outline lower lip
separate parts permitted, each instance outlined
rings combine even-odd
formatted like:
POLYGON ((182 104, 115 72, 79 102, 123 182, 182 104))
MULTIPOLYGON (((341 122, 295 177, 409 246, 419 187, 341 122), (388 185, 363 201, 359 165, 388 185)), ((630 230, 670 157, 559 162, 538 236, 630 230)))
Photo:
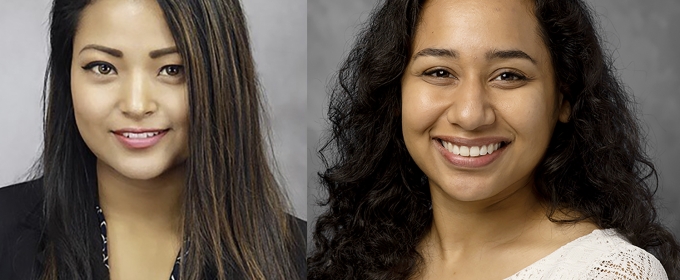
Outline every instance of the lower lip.
POLYGON ((132 149, 143 149, 151 147, 158 143, 167 132, 166 130, 152 137, 144 138, 128 138, 122 135, 114 134, 119 141, 126 147, 132 149))
POLYGON ((449 151, 443 147, 439 140, 433 139, 433 143, 437 149, 448 162, 457 167, 464 168, 479 168, 484 167, 490 164, 496 160, 504 151, 507 146, 502 147, 490 154, 474 157, 469 157, 457 155, 449 151))

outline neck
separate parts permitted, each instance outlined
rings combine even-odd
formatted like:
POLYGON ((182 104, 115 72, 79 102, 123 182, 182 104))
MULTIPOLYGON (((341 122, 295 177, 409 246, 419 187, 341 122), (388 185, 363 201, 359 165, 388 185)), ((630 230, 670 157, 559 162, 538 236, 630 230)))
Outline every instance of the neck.
POLYGON ((181 211, 184 180, 184 165, 179 165, 168 170, 158 177, 146 180, 138 180, 127 178, 110 167, 97 160, 97 173, 99 197, 99 204, 105 214, 107 221, 113 220, 134 226, 136 225, 170 230, 174 232, 179 232, 181 228, 181 211))
POLYGON ((484 249, 493 248, 518 240, 520 236, 530 234, 531 229, 546 221, 545 211, 533 192, 531 183, 524 183, 518 188, 508 187, 511 191, 507 193, 500 193, 495 197, 482 201, 469 202, 457 201, 446 194, 439 187, 431 187, 432 193, 432 199, 433 223, 430 231, 425 238, 426 246, 438 251, 443 256, 463 256, 470 252, 478 252, 484 249))

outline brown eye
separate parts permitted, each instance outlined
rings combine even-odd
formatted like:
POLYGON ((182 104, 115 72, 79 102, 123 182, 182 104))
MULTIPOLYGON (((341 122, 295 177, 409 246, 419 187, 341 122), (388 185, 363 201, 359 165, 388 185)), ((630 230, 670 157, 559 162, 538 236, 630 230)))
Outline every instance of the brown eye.
POLYGON ((509 81, 514 81, 525 80, 526 78, 522 75, 517 74, 510 72, 505 72, 501 74, 494 80, 509 81))
POLYGON ((102 64, 98 66, 98 72, 101 74, 106 75, 110 73, 112 69, 110 66, 103 64, 102 64))
POLYGON ((442 69, 435 69, 424 73, 425 75, 437 78, 443 78, 452 77, 452 74, 446 70, 442 69))
POLYGON ((179 65, 168 65, 170 66, 166 66, 161 69, 161 75, 174 76, 178 76, 183 74, 183 66, 179 65))
POLYGON ((115 68, 110 64, 105 62, 97 61, 98 62, 93 62, 81 68, 85 69, 83 70, 88 70, 94 72, 95 74, 102 75, 109 75, 116 72, 115 68))

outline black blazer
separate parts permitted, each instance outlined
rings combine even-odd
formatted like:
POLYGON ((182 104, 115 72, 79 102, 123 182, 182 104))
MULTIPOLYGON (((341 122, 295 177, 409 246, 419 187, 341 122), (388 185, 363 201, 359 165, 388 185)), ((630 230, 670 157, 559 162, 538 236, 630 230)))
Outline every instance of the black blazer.
MULTIPOLYGON (((0 188, 0 280, 14 280, 35 279, 43 269, 44 255, 44 247, 41 241, 42 210, 43 192, 42 180, 40 179, 0 188)), ((299 279, 306 279, 306 239, 303 234, 297 239, 298 248, 292 257, 301 274, 299 279)), ((295 218, 302 233, 306 232, 306 222, 295 218)))

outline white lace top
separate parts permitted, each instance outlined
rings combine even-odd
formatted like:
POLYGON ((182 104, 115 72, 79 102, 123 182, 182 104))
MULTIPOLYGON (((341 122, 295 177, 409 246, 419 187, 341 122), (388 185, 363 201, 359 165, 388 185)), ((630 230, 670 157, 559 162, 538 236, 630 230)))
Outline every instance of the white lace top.
POLYGON ((642 249, 631 244, 613 229, 596 230, 565 245, 554 252, 527 267, 505 280, 550 279, 558 279, 562 280, 569 279, 579 280, 588 279, 605 279, 646 280, 668 279, 665 271, 661 264, 654 256, 642 249))

